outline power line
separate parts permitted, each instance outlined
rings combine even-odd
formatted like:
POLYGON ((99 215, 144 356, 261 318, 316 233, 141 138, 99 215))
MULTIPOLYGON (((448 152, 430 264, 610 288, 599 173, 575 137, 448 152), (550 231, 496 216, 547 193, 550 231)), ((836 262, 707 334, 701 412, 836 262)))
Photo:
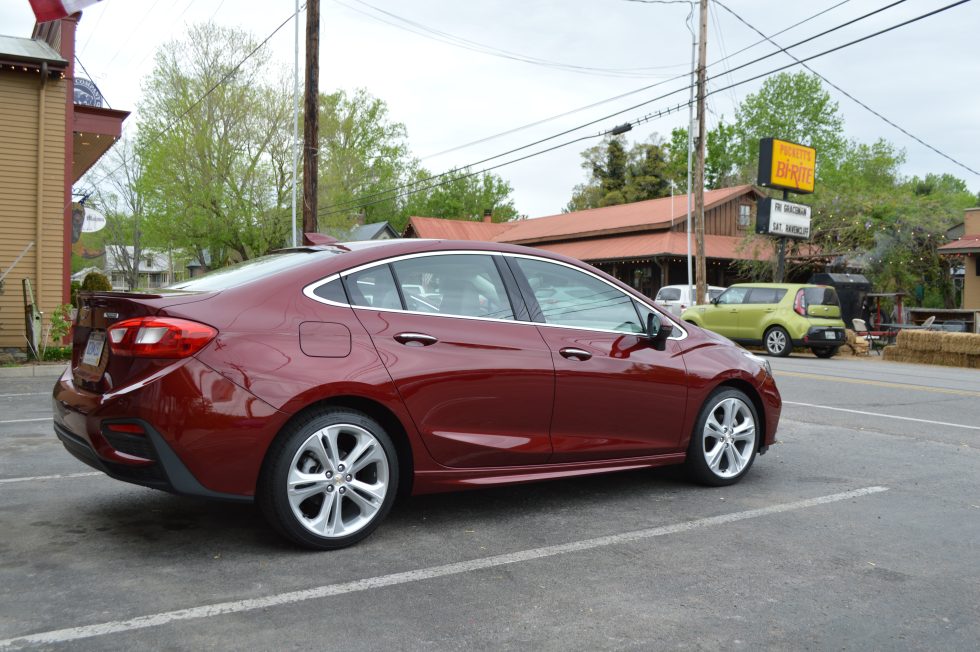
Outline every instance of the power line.
POLYGON ((845 96, 886 123, 927 148, 975 175, 980 176, 980 173, 916 136, 875 110, 816 71, 811 67, 802 62, 794 55, 786 51, 782 47, 719 0, 713 0, 715 4, 728 12, 737 19, 787 55, 792 58, 813 74, 845 96))
POLYGON ((113 109, 106 98, 104 94, 98 86, 93 76, 89 72, 76 53, 75 58, 76 62, 80 65, 83 71, 96 88, 101 98, 105 102, 109 109, 113 109))
MULTIPOLYGON (((457 151, 531 128, 612 102, 676 81, 684 79, 690 74, 686 72, 674 77, 651 84, 562 113, 514 128, 436 153, 424 156, 419 160, 426 160, 457 151)), ((785 28, 775 34, 781 34, 806 23, 850 1, 844 0, 828 8, 812 15, 785 28)), ((708 64, 709 68, 765 42, 765 38, 753 43, 724 58, 708 64)))
MULTIPOLYGON (((789 68, 843 49, 951 9, 970 0, 959 0, 953 3, 902 22, 802 59, 795 58, 794 62, 716 89, 705 94, 713 95, 789 68)), ((329 215, 364 207, 410 195, 442 184, 416 188, 402 193, 398 192, 432 180, 451 175, 460 168, 363 197, 322 208, 318 215, 329 215), (377 197, 383 198, 367 203, 363 201, 377 197)), ((534 142, 462 167, 464 169, 526 149, 642 106, 689 89, 689 86, 673 91, 623 110, 534 142)), ((472 173, 467 173, 464 177, 472 176, 503 167, 595 136, 597 135, 583 137, 472 173)), ((656 113, 648 114, 629 123, 640 124, 687 107, 691 102, 684 102, 656 113)))
POLYGON ((395 27, 435 41, 483 54, 520 62, 576 73, 610 77, 651 77, 656 75, 648 71, 679 67, 675 65, 659 67, 615 68, 604 68, 574 65, 518 53, 464 38, 420 23, 375 6, 363 0, 350 0, 382 15, 376 15, 345 3, 340 0, 333 0, 338 4, 350 10, 382 23, 395 27))

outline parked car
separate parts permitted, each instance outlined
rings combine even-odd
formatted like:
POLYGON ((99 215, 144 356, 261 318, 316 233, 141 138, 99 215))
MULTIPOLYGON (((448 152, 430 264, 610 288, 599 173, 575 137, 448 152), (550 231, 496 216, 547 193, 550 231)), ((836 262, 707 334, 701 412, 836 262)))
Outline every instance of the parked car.
POLYGON ((796 347, 809 347, 817 357, 831 358, 846 341, 845 329, 836 292, 832 286, 760 283, 732 285, 709 305, 689 308, 682 315, 683 320, 725 336, 738 343, 763 346, 771 356, 787 356, 796 347))
MULTIPOLYGON (((672 314, 678 317, 689 307, 695 304, 696 288, 686 285, 669 285, 661 288, 655 298, 655 302, 665 308, 672 314)), ((707 290, 707 297, 709 301, 716 298, 722 294, 726 288, 708 285, 707 290)))
POLYGON ((74 361, 54 387, 54 430, 70 453, 116 479, 181 494, 255 502, 273 528, 300 545, 318 549, 340 548, 363 539, 380 524, 398 493, 420 494, 685 463, 696 481, 715 486, 737 482, 774 440, 782 403, 767 362, 719 337, 670 318, 629 287, 579 261, 523 247, 467 242, 401 240, 285 250, 179 284, 157 294, 85 293, 74 329, 74 361))

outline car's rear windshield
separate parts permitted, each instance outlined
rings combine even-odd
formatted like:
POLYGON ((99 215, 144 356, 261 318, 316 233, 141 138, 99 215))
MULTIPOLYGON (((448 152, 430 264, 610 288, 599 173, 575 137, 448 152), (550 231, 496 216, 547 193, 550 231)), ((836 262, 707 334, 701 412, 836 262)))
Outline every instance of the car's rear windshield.
POLYGON ((252 259, 213 271, 199 277, 177 283, 169 286, 167 290, 217 292, 251 282, 255 280, 268 277, 284 270, 290 269, 309 262, 314 252, 310 250, 299 250, 272 254, 252 259))
POLYGON ((815 287, 813 288, 804 288, 806 306, 816 305, 839 306, 838 297, 836 291, 833 287, 815 287))
POLYGON ((660 301, 676 301, 680 299, 681 292, 679 288, 664 288, 659 291, 656 299, 660 301))

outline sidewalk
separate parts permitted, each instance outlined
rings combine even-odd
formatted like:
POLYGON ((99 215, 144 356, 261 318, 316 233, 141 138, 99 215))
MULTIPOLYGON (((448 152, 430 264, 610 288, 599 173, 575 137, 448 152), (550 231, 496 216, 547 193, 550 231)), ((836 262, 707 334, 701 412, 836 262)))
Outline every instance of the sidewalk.
POLYGON ((54 363, 52 364, 38 364, 7 367, 0 367, 0 379, 5 378, 27 378, 31 377, 48 378, 57 378, 64 372, 67 367, 67 363, 54 363))

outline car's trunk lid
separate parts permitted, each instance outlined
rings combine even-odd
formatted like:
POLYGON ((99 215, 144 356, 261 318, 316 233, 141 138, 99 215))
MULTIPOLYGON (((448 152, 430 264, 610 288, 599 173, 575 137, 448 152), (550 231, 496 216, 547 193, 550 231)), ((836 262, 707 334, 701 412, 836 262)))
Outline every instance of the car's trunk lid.
POLYGON ((104 393, 122 385, 137 381, 174 362, 174 360, 161 360, 113 355, 108 342, 107 329, 114 324, 129 319, 156 315, 178 305, 207 300, 218 293, 185 292, 145 294, 114 292, 79 293, 79 307, 72 331, 72 367, 73 379, 76 386, 91 392, 104 393))

